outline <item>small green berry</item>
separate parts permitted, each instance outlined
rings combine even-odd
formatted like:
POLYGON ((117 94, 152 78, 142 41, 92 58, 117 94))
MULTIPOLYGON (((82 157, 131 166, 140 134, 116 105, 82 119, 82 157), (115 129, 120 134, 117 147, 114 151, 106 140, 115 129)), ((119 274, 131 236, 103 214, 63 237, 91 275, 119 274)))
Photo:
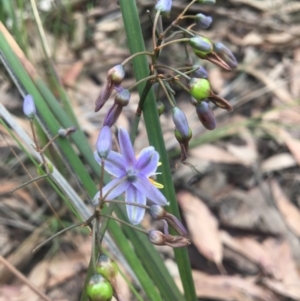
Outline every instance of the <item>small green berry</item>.
POLYGON ((113 289, 109 281, 99 274, 94 274, 90 279, 88 284, 87 285, 86 289, 87 295, 91 301, 110 301, 113 295, 113 289))
POLYGON ((110 258, 104 254, 103 254, 99 256, 96 265, 96 271, 107 279, 107 280, 111 281, 117 276, 118 272, 118 268, 116 263, 110 258))
POLYGON ((191 78, 189 84, 190 92, 191 96, 195 98, 197 101, 201 101, 208 98, 210 95, 210 90, 211 90, 209 81, 207 79, 199 78, 191 78))

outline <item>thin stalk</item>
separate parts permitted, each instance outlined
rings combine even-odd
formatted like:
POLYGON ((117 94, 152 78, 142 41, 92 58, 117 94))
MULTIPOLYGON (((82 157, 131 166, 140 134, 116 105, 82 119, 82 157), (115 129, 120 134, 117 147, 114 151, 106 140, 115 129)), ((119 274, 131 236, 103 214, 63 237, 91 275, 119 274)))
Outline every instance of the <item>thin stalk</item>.
POLYGON ((105 214, 101 214, 101 216, 103 216, 107 218, 112 219, 125 225, 135 230, 145 234, 148 234, 148 231, 144 230, 141 228, 135 226, 127 222, 125 222, 125 221, 113 216, 105 214))
POLYGON ((153 51, 154 50, 155 52, 156 48, 156 29, 158 20, 160 15, 160 11, 157 11, 155 17, 153 24, 152 33, 153 51))
POLYGON ((165 43, 157 47, 159 50, 167 46, 175 43, 183 42, 187 42, 191 39, 187 38, 180 38, 182 39, 173 40, 165 43))
POLYGON ((124 66, 130 61, 136 57, 140 56, 141 55, 147 55, 151 57, 153 57, 154 54, 151 52, 145 51, 141 51, 143 52, 139 52, 132 55, 125 59, 125 60, 120 64, 124 66))
POLYGON ((10 193, 12 193, 26 186, 31 183, 39 180, 40 179, 47 177, 49 177, 49 174, 44 174, 46 175, 39 176, 28 181, 11 190, 10 193))
POLYGON ((172 108, 176 106, 175 105, 170 97, 170 96, 163 82, 159 77, 158 80, 160 84, 160 85, 164 91, 167 98, 172 108))
POLYGON ((137 86, 142 83, 146 81, 148 81, 152 79, 156 79, 157 78, 157 74, 153 74, 155 75, 151 75, 142 79, 138 81, 128 88, 129 91, 131 91, 137 86))
POLYGON ((58 232, 47 239, 33 249, 32 252, 35 253, 37 251, 43 246, 54 239, 55 238, 71 229, 82 226, 83 225, 85 225, 85 222, 80 222, 82 223, 75 224, 68 227, 58 232))
POLYGON ((175 68, 165 65, 163 65, 159 64, 161 65, 156 65, 153 67, 158 68, 162 68, 166 69, 171 70, 180 75, 188 80, 190 80, 190 77, 188 76, 184 73, 180 71, 175 68))

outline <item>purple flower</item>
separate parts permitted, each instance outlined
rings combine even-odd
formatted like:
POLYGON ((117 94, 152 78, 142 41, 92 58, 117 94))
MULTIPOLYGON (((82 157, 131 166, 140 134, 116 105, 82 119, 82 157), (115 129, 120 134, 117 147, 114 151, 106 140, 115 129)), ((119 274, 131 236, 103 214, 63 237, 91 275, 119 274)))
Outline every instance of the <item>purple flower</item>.
POLYGON ((164 16, 169 16, 172 6, 172 0, 159 0, 155 6, 156 11, 160 11, 161 15, 164 16))
MULTIPOLYGON (((143 149, 136 159, 134 150, 127 131, 122 128, 119 129, 118 137, 121 154, 111 150, 105 162, 105 170, 110 174, 116 178, 103 187, 102 196, 106 196, 106 200, 113 200, 124 192, 125 192, 125 201, 135 203, 139 205, 146 205, 146 199, 148 198, 152 203, 164 206, 168 204, 167 200, 161 192, 156 188, 159 184, 153 181, 150 177, 156 174, 156 170, 158 165, 159 155, 152 146, 143 149)), ((139 224, 144 216, 145 208, 132 205, 126 205, 127 213, 129 219, 132 224, 139 224)), ((100 192, 98 192, 93 199, 93 204, 96 205, 99 200, 100 192)), ((96 151, 94 155, 97 162, 101 165, 101 161, 96 151)))
POLYGON ((23 111, 26 116, 30 119, 33 119, 35 117, 36 113, 36 109, 33 97, 29 94, 24 97, 23 106, 23 111))

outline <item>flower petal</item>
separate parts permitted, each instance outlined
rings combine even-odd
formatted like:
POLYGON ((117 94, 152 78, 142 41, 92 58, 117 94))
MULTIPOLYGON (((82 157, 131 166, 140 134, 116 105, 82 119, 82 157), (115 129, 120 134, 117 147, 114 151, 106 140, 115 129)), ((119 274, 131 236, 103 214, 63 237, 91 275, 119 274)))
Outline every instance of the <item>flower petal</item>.
POLYGON ((116 198, 123 193, 127 189, 130 184, 130 182, 126 181, 122 181, 122 178, 118 178, 113 180, 103 187, 102 192, 102 196, 104 196, 108 193, 108 191, 109 193, 106 197, 106 200, 112 200, 116 198), (114 189, 110 192, 109 192, 112 189, 112 188, 114 189))
MULTIPOLYGON (((135 225, 139 224, 142 220, 144 216, 145 212, 145 208, 140 207, 132 205, 126 205, 127 213, 129 219, 132 224, 135 225)), ((146 205, 146 197, 141 193, 132 185, 131 185, 127 188, 126 192, 125 201, 128 202, 133 202, 137 204, 144 205, 146 205)))
MULTIPOLYGON (((110 174, 114 176, 119 178, 124 176, 126 172, 126 168, 125 163, 121 155, 118 153, 114 151, 111 151, 105 161, 105 170, 110 174)), ((94 153, 94 157, 95 159, 101 167, 101 160, 96 150, 94 153)))
POLYGON ((136 171, 137 169, 141 175, 142 173, 145 177, 149 177, 154 174, 157 168, 158 164, 159 156, 158 151, 157 153, 151 145, 150 147, 144 148, 140 153, 137 159, 137 161, 135 165, 136 171))
POLYGON ((160 205, 165 206, 163 205, 168 205, 168 203, 164 195, 155 187, 151 184, 147 177, 141 175, 136 178, 136 179, 132 184, 134 185, 136 189, 154 203, 160 205))
POLYGON ((122 155, 125 161, 127 166, 133 165, 135 162, 136 161, 135 156, 134 150, 128 133, 125 129, 121 128, 119 129, 118 138, 120 147, 122 155))

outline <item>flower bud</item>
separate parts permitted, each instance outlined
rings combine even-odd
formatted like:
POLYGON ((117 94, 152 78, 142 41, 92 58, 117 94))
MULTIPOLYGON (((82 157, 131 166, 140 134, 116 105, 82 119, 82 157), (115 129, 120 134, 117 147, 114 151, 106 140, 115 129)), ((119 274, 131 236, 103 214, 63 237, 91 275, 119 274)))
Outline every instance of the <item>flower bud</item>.
POLYGON ((206 78, 208 77, 208 73, 206 69, 203 66, 199 65, 195 65, 194 64, 193 69, 198 68, 194 71, 193 76, 196 78, 206 78))
POLYGON ((101 159, 106 159, 108 156, 111 150, 112 146, 112 135, 111 130, 109 126, 104 126, 101 130, 98 136, 98 138, 96 144, 97 153, 101 159))
POLYGON ((115 85, 120 85, 123 80, 125 76, 125 71, 123 65, 120 64, 113 67, 108 71, 107 78, 111 80, 111 82, 115 85))
POLYGON ((206 29, 211 25, 211 24, 213 20, 211 16, 207 16, 201 13, 200 13, 196 15, 195 18, 196 26, 197 24, 198 28, 203 29, 201 28, 206 29))
POLYGON ((58 132, 59 136, 64 137, 65 137, 72 133, 76 131, 78 129, 74 126, 72 127, 70 127, 66 129, 62 128, 58 130, 58 132))
POLYGON ((180 135, 184 137, 187 137, 189 133, 189 128, 187 119, 184 113, 178 107, 174 107, 172 110, 172 118, 176 128, 180 135))
POLYGON ((188 143, 188 142, 192 137, 192 131, 189 127, 188 130, 188 134, 186 135, 182 135, 176 128, 174 132, 176 140, 181 144, 183 144, 188 143))
POLYGON ((102 275, 98 274, 94 274, 90 279, 86 287, 87 296, 88 296, 91 301, 110 301, 113 295, 113 289, 111 285, 108 280, 103 277, 102 275))
POLYGON ((27 118, 32 119, 35 117, 36 113, 36 108, 35 106, 33 97, 29 94, 24 97, 23 106, 23 111, 27 118))
POLYGON ((127 106, 130 100, 131 94, 129 90, 127 89, 122 89, 122 91, 118 92, 115 97, 115 103, 118 103, 116 104, 123 106, 121 107, 126 106, 127 106))
POLYGON ((99 111, 102 108, 109 98, 113 90, 114 86, 118 86, 123 80, 125 76, 125 72, 124 67, 120 64, 119 64, 110 69, 107 74, 107 80, 101 91, 99 96, 98 97, 95 102, 95 112, 99 111))
POLYGON ((198 36, 193 36, 195 37, 190 38, 189 43, 190 45, 193 49, 196 54, 198 54, 198 53, 204 56, 205 56, 212 52, 213 50, 213 43, 207 38, 202 37, 198 36))
POLYGON ((216 2, 216 0, 198 0, 198 3, 206 5, 214 5, 216 2))
POLYGON ((110 258, 104 254, 103 254, 99 256, 96 265, 96 271, 97 273, 102 275, 103 276, 108 280, 111 281, 115 279, 118 273, 118 268, 116 263, 110 258))
POLYGON ((103 125, 104 126, 112 127, 112 125, 116 122, 120 115, 122 111, 123 106, 120 105, 115 102, 111 108, 109 110, 106 115, 104 120, 103 125))
POLYGON ((166 212, 163 208, 164 207, 162 207, 158 205, 152 205, 151 207, 150 205, 150 209, 149 212, 151 216, 155 219, 160 219, 164 217, 166 212))
POLYGON ((156 11, 160 11, 160 14, 163 16, 169 16, 171 11, 172 4, 172 0, 159 0, 155 6, 156 11))
POLYGON ((160 117, 163 113, 165 109, 165 105, 160 101, 157 101, 156 104, 157 110, 160 117))
POLYGON ((189 84, 190 92, 191 96, 195 98, 197 101, 201 101, 209 97, 210 95, 210 84, 208 80, 207 79, 197 78, 191 78, 189 84))
POLYGON ((151 230, 149 231, 147 236, 149 240, 152 244, 159 245, 164 245, 165 243, 165 235, 160 231, 155 230, 151 230))
POLYGON ((214 43, 214 50, 217 55, 231 68, 233 69, 237 67, 238 64, 236 59, 232 52, 223 44, 220 42, 216 42, 218 43, 214 43))
POLYGON ((203 102, 199 102, 196 107, 196 111, 199 119, 203 125, 206 129, 211 130, 215 129, 216 125, 216 121, 214 115, 214 114, 209 105, 206 101, 201 101, 203 102))

